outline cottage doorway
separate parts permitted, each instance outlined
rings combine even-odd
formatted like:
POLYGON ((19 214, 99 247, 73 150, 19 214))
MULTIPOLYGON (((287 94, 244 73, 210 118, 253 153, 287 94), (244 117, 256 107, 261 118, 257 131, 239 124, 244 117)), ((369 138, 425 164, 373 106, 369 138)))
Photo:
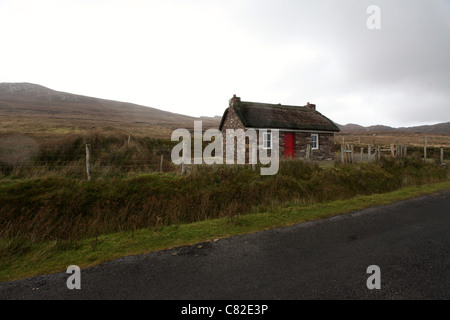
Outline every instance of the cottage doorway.
POLYGON ((294 133, 285 133, 285 154, 285 158, 294 158, 295 151, 294 150, 295 142, 294 137, 294 133))

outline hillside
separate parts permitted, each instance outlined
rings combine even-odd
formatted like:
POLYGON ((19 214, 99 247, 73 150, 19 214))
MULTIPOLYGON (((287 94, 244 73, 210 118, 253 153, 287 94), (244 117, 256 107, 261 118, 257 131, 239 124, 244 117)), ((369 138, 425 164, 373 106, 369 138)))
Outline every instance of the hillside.
POLYGON ((387 126, 381 125, 377 125, 365 127, 355 124, 349 124, 343 125, 337 124, 341 131, 342 132, 371 132, 375 133, 380 132, 414 133, 433 134, 450 134, 450 122, 446 122, 433 125, 428 125, 408 127, 403 127, 395 128, 387 126))
MULTIPOLYGON (((165 111, 154 108, 128 103, 96 98, 56 91, 39 85, 28 83, 0 83, 0 115, 2 122, 0 133, 25 133, 35 135, 55 135, 95 131, 95 130, 128 132, 134 134, 143 134, 155 137, 170 137, 171 132, 177 128, 185 128, 189 129, 193 127, 193 122, 201 119, 165 111)), ((220 122, 220 117, 201 117, 204 129, 218 126, 220 122)))

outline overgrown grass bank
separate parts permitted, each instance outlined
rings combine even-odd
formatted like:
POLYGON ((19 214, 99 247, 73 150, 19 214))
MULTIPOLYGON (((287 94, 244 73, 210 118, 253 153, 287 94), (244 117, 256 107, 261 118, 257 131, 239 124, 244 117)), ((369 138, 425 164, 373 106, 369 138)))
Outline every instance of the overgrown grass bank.
POLYGON ((378 163, 351 165, 338 165, 332 168, 322 169, 316 164, 294 160, 281 162, 278 174, 271 176, 260 176, 259 171, 243 166, 200 166, 187 175, 172 173, 157 173, 119 179, 99 179, 90 182, 72 178, 52 177, 23 180, 3 180, 0 184, 0 239, 7 239, 22 244, 51 240, 62 241, 78 240, 104 234, 193 222, 224 217, 229 218, 262 211, 278 206, 297 204, 310 204, 350 198, 360 195, 390 192, 401 188, 445 181, 449 179, 449 170, 418 160, 393 160, 387 159, 378 163))

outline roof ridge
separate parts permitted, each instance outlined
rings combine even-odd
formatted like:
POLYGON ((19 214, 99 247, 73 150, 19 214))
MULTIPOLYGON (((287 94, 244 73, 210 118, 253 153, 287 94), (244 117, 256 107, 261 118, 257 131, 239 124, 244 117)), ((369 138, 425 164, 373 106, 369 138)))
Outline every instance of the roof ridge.
POLYGON ((288 105, 280 104, 267 103, 257 102, 245 101, 241 101, 237 104, 250 104, 254 105, 271 107, 280 108, 293 108, 297 109, 300 108, 304 108, 307 110, 315 111, 305 106, 288 105))

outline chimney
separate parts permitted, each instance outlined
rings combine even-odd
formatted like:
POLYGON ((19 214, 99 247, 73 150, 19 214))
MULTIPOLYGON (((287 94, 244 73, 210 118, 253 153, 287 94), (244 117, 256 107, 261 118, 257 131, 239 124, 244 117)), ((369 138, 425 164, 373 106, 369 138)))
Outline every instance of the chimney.
POLYGON ((236 94, 234 94, 232 98, 229 101, 229 105, 230 107, 233 106, 238 103, 241 102, 241 98, 236 96, 236 94))
POLYGON ((311 110, 316 110, 316 105, 314 104, 310 104, 310 102, 307 102, 307 103, 306 107, 310 109, 311 110))

